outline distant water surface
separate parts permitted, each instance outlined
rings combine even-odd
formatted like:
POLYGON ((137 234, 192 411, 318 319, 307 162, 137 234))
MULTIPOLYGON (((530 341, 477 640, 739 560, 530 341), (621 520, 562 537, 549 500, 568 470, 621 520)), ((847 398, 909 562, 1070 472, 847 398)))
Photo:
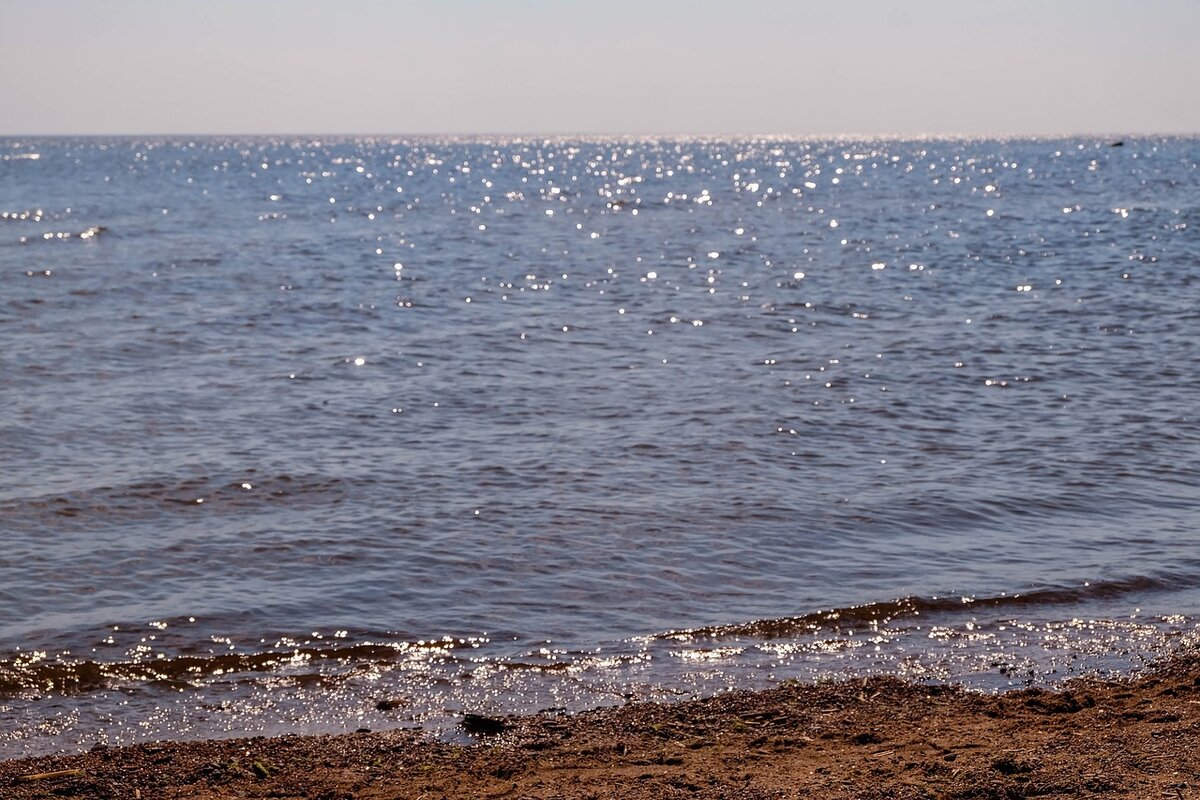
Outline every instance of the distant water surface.
POLYGON ((1195 638, 1200 611, 1200 139, 1066 140, 794 141, 779 139, 0 139, 0 758, 146 739, 419 725, 450 733, 459 711, 514 712, 688 696, 797 678, 883 672, 997 690, 1093 671, 1128 670, 1195 638))

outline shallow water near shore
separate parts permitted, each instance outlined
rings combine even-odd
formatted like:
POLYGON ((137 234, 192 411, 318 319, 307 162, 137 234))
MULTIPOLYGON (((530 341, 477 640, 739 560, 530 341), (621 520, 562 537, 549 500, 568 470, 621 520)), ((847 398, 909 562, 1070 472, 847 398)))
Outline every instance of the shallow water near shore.
POLYGON ((1092 671, 1129 670, 1195 636, 1200 603, 1196 486, 1200 485, 1200 255, 1199 139, 1137 139, 863 141, 534 139, 201 139, 2 139, 0 151, 0 758, 148 739, 416 725, 448 733, 462 708, 494 713, 691 696, 796 677, 886 673, 1000 690, 1092 671))

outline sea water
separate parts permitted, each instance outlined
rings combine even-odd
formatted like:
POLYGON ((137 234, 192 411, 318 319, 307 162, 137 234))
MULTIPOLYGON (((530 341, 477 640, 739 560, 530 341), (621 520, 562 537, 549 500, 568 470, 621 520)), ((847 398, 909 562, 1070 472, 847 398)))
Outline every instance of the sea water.
POLYGON ((883 673, 997 690, 1135 668, 1194 639, 1200 614, 1200 139, 919 140, 280 137, 276 138, 0 139, 0 758, 152 739, 417 726, 450 736, 456 714, 525 712, 694 696, 786 680, 883 673))

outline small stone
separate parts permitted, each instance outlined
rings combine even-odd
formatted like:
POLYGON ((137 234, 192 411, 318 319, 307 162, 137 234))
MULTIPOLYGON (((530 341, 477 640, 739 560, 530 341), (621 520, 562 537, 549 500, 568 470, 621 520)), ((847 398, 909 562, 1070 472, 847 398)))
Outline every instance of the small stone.
POLYGON ((502 733, 507 728, 507 724, 501 719, 470 713, 466 713, 460 726, 468 733, 478 735, 494 735, 502 733))
POLYGON ((375 705, 376 710, 383 711, 390 711, 406 707, 409 702, 403 698, 389 698, 380 700, 375 705))

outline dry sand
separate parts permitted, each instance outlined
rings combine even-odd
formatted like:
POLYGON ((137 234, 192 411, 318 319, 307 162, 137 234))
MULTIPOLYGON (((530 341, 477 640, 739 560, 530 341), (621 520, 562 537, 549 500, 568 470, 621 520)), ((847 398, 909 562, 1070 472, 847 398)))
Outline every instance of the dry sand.
POLYGON ((1200 798, 1200 654, 1181 655, 1144 677, 1113 682, 1077 681, 1061 692, 1030 690, 990 696, 952 688, 917 686, 886 677, 818 685, 794 685, 667 705, 643 703, 567 716, 544 715, 502 720, 500 733, 481 734, 475 747, 432 743, 404 731, 329 736, 162 743, 0 763, 0 798, 267 798, 347 799, 525 797, 550 798, 960 798, 1200 798))

